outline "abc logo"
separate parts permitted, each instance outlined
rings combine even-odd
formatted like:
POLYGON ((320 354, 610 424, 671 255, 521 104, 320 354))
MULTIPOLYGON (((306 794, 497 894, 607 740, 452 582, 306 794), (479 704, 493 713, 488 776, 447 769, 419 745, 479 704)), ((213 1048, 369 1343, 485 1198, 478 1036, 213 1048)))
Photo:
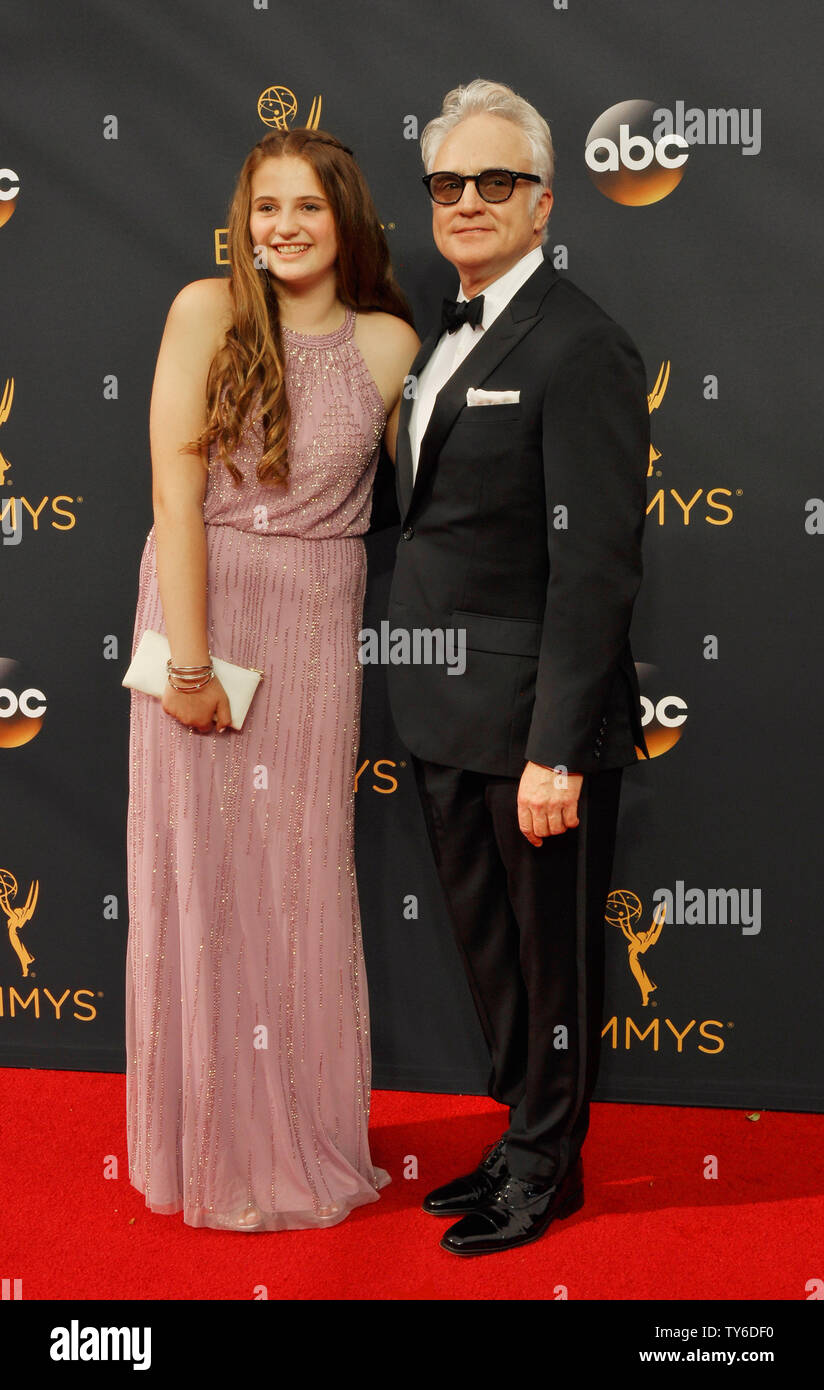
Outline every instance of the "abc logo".
POLYGON ((22 665, 14 660, 0 657, 0 748, 22 747, 36 737, 42 727, 47 707, 46 697, 41 690, 32 685, 22 665))
POLYGON ((655 666, 643 663, 635 663, 641 694, 642 725, 649 754, 654 758, 670 750, 679 739, 688 716, 688 706, 680 696, 664 693, 666 689, 655 666))
POLYGON ((15 210, 17 197, 19 192, 19 180, 17 175, 11 168, 0 168, 0 228, 7 223, 15 210))
POLYGON ((680 182, 688 156, 689 146, 685 138, 675 133, 656 135, 653 118, 655 103, 643 101, 626 101, 611 107, 596 120, 587 136, 585 159, 589 175, 599 191, 612 200, 627 206, 643 206, 659 201, 668 195, 680 182))

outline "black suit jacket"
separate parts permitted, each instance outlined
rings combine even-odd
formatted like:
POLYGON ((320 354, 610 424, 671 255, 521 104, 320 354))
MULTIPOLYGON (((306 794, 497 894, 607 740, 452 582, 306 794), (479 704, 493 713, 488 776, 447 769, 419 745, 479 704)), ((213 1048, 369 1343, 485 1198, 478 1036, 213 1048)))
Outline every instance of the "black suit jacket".
MULTIPOLYGON (((423 439, 414 484, 408 426, 412 400, 404 400, 399 425, 395 478, 402 526, 389 602, 390 628, 463 629, 466 635, 466 670, 452 675, 447 664, 389 664, 387 673, 391 707, 399 734, 409 750, 426 760, 487 773, 519 777, 527 759, 581 773, 631 764, 647 752, 640 720, 640 696, 628 635, 634 600, 641 580, 649 438, 646 373, 637 349, 622 328, 545 259, 477 343, 439 393, 423 439), (519 403, 467 407, 467 388, 520 391, 519 403)), ((440 337, 434 332, 422 345, 409 374, 420 373, 440 337)))

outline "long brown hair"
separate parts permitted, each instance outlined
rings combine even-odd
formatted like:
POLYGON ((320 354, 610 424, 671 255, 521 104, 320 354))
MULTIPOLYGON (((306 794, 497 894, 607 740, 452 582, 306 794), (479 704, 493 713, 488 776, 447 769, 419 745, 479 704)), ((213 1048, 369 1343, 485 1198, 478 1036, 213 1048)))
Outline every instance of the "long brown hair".
POLYGON ((207 382, 207 423, 200 437, 183 448, 198 453, 215 441, 218 454, 239 486, 243 476, 230 456, 240 439, 245 418, 257 394, 261 395, 255 418, 261 420, 264 433, 263 453, 256 469, 262 483, 285 484, 289 471, 287 452, 290 413, 285 383, 278 303, 267 268, 256 269, 249 226, 252 175, 266 158, 288 156, 301 158, 312 166, 328 199, 334 219, 338 249, 336 267, 338 299, 356 311, 384 310, 413 324, 411 310, 392 273, 387 242, 363 174, 352 155, 334 136, 319 130, 301 128, 267 134, 249 153, 241 169, 229 210, 227 250, 232 269, 230 289, 235 314, 224 341, 212 361, 207 382))

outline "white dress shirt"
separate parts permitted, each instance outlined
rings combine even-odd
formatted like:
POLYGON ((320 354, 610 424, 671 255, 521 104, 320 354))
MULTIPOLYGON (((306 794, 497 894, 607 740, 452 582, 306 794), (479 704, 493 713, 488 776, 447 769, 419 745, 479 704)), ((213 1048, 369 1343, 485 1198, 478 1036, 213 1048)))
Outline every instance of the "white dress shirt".
MULTIPOLYGON (((465 322, 455 333, 444 333, 418 377, 415 397, 409 419, 409 434, 412 458, 413 479, 417 470, 421 441, 428 425, 437 395, 476 344, 481 333, 487 331, 518 290, 543 262, 543 252, 540 246, 534 248, 482 292, 484 298, 482 322, 474 328, 465 322)), ((466 301, 466 296, 461 288, 458 295, 458 302, 466 301)))

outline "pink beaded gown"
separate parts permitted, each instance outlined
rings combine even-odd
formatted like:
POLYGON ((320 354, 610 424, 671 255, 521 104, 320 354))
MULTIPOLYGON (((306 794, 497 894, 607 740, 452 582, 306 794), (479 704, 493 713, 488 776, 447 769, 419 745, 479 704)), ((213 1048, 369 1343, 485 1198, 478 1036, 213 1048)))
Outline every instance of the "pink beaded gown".
MULTIPOLYGON (((349 309, 341 329, 321 337, 282 330, 291 419, 288 487, 260 484, 254 471, 263 446, 259 427, 248 425, 233 457, 245 480, 239 488, 212 449, 204 507, 208 562, 208 637, 212 654, 265 672, 241 731, 201 735, 164 712, 158 699, 132 691, 127 835, 130 920, 126 972, 127 1127, 130 1180, 154 1213, 179 1212, 188 1225, 221 1227, 252 1204, 268 1230, 334 1225, 357 1206, 374 1201, 390 1176, 371 1162, 367 1131, 370 1100, 369 1020, 353 849, 354 795, 362 674, 357 653, 365 583, 364 542, 386 410, 354 339, 355 314, 349 309)), ((142 555, 133 648, 145 628, 166 632, 156 578, 155 527, 151 527, 142 555)))

